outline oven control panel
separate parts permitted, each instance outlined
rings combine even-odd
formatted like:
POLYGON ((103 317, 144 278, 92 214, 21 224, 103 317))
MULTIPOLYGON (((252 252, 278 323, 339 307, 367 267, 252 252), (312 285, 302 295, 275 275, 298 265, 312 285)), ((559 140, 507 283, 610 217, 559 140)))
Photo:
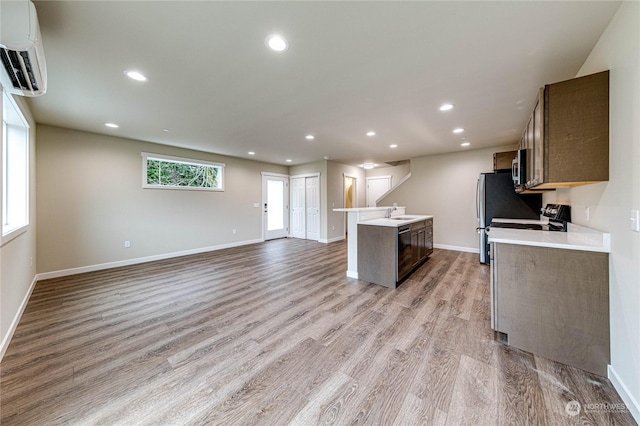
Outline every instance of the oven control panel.
POLYGON ((571 220, 571 210, 570 206, 566 205, 556 204, 547 204, 542 210, 543 216, 547 217, 551 220, 555 221, 570 222, 571 220))

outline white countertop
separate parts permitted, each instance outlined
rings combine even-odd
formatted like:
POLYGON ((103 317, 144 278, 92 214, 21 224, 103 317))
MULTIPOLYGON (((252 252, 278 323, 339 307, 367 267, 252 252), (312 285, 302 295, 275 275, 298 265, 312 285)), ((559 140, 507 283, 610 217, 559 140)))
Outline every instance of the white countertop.
MULTIPOLYGON (((488 241, 491 243, 501 243, 544 247, 610 253, 610 234, 601 232, 596 230, 569 223, 567 232, 544 231, 500 228, 491 228, 488 232, 488 241)), ((546 221, 534 221, 498 219, 499 222, 532 223, 546 223, 546 221)))
POLYGON ((390 227, 397 227, 421 221, 434 217, 429 215, 410 215, 402 214, 404 215, 393 216, 390 218, 380 218, 367 220, 358 222, 358 225, 383 226, 390 227), (396 218, 407 218, 402 220, 396 218))
POLYGON ((491 222, 510 223, 534 224, 547 224, 549 220, 550 219, 546 217, 542 217, 542 218, 538 220, 534 219, 521 219, 499 218, 493 218, 491 222))
MULTIPOLYGON (((358 212, 363 211, 361 212, 372 211, 378 211, 392 209, 395 207, 393 206, 381 206, 377 207, 368 207, 346 208, 334 208, 333 211, 340 212, 358 212)), ((405 207, 401 207, 395 206, 396 209, 400 208, 404 208, 405 207)))

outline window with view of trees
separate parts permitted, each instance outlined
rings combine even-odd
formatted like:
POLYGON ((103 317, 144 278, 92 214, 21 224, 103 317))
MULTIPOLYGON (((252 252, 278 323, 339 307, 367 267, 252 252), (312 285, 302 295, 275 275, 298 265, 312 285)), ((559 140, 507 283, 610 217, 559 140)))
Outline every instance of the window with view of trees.
POLYGON ((142 153, 143 161, 143 187, 148 188, 181 189, 189 189, 219 191, 223 191, 224 171, 224 164, 166 156, 156 154, 142 153))
POLYGON ((2 150, 1 154, 2 186, 2 235, 1 240, 2 244, 19 235, 26 230, 29 224, 29 126, 22 112, 10 94, 3 92, 1 97, 0 108, 3 116, 2 125, 2 150))

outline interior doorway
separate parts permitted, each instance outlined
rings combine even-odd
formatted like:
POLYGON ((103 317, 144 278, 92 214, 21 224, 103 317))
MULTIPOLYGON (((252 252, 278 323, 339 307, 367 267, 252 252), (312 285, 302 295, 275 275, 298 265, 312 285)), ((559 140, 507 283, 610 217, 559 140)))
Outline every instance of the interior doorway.
MULTIPOLYGON (((354 208, 358 207, 357 198, 357 177, 352 175, 344 174, 344 204, 345 208, 354 208)), ((348 213, 345 213, 344 221, 345 237, 348 235, 348 213)))

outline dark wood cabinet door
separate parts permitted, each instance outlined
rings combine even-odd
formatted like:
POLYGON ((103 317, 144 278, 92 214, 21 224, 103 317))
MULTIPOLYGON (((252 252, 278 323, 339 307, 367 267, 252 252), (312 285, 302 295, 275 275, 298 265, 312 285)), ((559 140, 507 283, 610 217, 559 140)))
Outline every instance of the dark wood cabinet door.
POLYGON ((412 232, 411 237, 412 262, 412 265, 416 265, 420 260, 420 254, 418 238, 418 231, 414 232, 412 232))
POLYGON ((562 183, 608 181, 609 174, 609 71, 598 73, 546 86, 545 114, 547 118, 545 125, 546 149, 545 155, 547 160, 545 181, 562 183))

